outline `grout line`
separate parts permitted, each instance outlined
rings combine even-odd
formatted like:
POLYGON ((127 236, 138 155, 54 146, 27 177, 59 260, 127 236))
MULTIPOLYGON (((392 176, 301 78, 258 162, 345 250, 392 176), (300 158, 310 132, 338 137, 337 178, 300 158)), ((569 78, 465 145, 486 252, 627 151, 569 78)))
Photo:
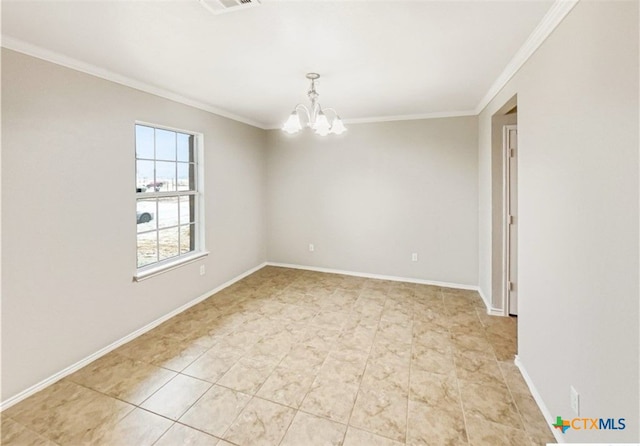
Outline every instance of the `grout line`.
MULTIPOLYGON (((455 357, 455 352, 452 352, 452 358, 454 366, 453 369, 454 377, 455 375, 456 386, 458 390, 459 403, 462 414, 464 427, 465 429, 466 444, 470 444, 470 439, 466 413, 464 406, 462 395, 460 387, 460 381, 458 377, 458 374, 455 357)), ((452 335, 450 328, 447 328, 447 331, 451 339, 452 335)), ((447 316, 449 319, 450 315, 445 305, 445 311, 447 311, 447 316)), ((444 294, 442 297, 444 306, 444 294)))
POLYGON ((413 361, 413 357, 414 345, 415 341, 414 334, 415 321, 414 317, 415 315, 415 311, 412 317, 411 338, 411 342, 409 352, 408 380, 407 385, 407 408, 406 412, 405 435, 405 444, 409 443, 408 442, 409 422, 409 417, 411 394, 411 372, 413 361))
POLYGON ((152 446, 158 443, 164 436, 169 430, 173 428, 177 422, 172 420, 174 422, 155 440, 152 444, 152 446))
MULTIPOLYGON (((358 384, 358 389, 356 392, 356 396, 347 421, 347 425, 351 427, 351 419, 357 403, 358 401, 358 396, 360 392, 362 381, 366 372, 377 335, 379 329, 380 323, 386 302, 388 300, 388 296, 385 300, 385 304, 383 304, 383 309, 380 313, 380 317, 378 321, 371 346, 369 347, 369 351, 367 355, 367 361, 365 362, 365 366, 362 372, 362 376, 358 384)), ((363 294, 361 292, 358 298, 363 294)), ((345 434, 346 437, 346 431, 345 434)))

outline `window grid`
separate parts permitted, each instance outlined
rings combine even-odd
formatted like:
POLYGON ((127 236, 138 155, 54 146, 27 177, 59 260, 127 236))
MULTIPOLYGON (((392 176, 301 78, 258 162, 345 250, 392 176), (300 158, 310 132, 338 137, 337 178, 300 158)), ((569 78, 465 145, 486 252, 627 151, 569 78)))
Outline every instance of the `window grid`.
POLYGON ((199 223, 196 217, 198 213, 198 180, 196 135, 180 131, 144 124, 136 124, 136 155, 137 229, 137 265, 138 269, 159 264, 199 250, 197 232, 199 223), (143 224, 153 223, 141 229, 139 203, 153 201, 154 215, 151 220, 144 220, 143 224), (161 209, 161 202, 173 198, 177 201, 173 209, 175 221, 164 222, 165 213, 170 214, 168 205, 161 209), (141 241, 146 242, 146 237, 153 234, 155 239, 155 248, 152 253, 143 252, 141 258, 141 241), (163 147, 164 155, 159 153, 158 132, 172 135, 167 156, 167 139, 163 147), (152 139, 146 142, 151 148, 141 149, 144 138, 139 138, 139 131, 151 132, 152 139), (160 168, 169 164, 173 164, 172 173, 166 177, 159 173, 160 168), (147 172, 141 172, 142 168, 145 164, 147 172), (153 165, 152 173, 148 170, 153 165), (182 138, 182 148, 179 139, 182 138), (183 206, 189 209, 185 212, 183 206))

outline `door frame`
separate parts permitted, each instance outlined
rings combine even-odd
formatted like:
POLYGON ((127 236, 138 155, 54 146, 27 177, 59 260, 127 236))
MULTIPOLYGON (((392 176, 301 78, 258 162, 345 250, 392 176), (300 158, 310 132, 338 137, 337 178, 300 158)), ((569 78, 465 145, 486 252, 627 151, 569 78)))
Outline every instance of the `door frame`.
POLYGON ((517 132, 517 124, 509 124, 503 126, 503 148, 502 152, 503 164, 503 207, 502 211, 503 237, 503 262, 502 306, 504 316, 510 316, 510 300, 511 282, 510 278, 511 264, 511 258, 510 254, 511 246, 511 211, 510 206, 511 192, 511 181, 510 158, 511 156, 509 144, 509 131, 514 130, 517 132))

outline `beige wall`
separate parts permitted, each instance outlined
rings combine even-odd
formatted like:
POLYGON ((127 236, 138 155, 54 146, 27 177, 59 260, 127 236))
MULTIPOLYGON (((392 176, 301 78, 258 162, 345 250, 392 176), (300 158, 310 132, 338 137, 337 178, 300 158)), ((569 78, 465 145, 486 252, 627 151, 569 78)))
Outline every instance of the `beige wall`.
POLYGON ((341 137, 320 138, 307 130, 292 137, 278 130, 268 132, 268 194, 268 252, 270 261, 468 285, 477 285, 477 117, 452 118, 350 125, 347 133, 341 137), (412 252, 419 253, 419 262, 411 262, 412 252), (308 244, 315 244, 315 252, 309 252, 308 244))
POLYGON ((626 418, 628 427, 622 431, 568 431, 564 436, 568 442, 636 442, 640 440, 638 420, 639 394, 639 195, 638 6, 636 1, 581 1, 519 72, 481 114, 479 123, 480 191, 480 283, 485 293, 490 293, 491 235, 491 116, 514 94, 518 95, 519 158, 519 356, 552 416, 574 417, 570 407, 569 388, 572 384, 580 393, 581 417, 626 418))
POLYGON ((2 397, 3 401, 266 260, 264 196, 265 176, 264 131, 11 51, 2 50, 2 256, 2 397), (136 229, 133 218, 135 208, 133 127, 135 119, 204 133, 205 145, 206 241, 211 254, 205 259, 139 283, 131 282, 136 266, 136 229), (200 264, 206 265, 206 276, 199 276, 200 264))

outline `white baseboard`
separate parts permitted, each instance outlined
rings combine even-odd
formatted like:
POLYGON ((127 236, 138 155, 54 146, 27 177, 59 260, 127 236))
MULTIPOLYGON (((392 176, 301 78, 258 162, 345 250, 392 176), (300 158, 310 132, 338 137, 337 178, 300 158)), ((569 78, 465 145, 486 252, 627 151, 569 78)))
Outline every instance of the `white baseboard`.
POLYGON ((191 301, 168 313, 124 337, 90 355, 62 370, 4 401, 0 402, 0 411, 3 411, 60 380, 103 356, 117 348, 129 342, 156 327, 162 323, 195 305, 203 301, 209 297, 249 275, 263 268, 267 263, 265 262, 239 275, 217 287, 203 294, 191 301))
POLYGON ((448 288, 461 289, 479 291, 479 287, 472 285, 460 284, 445 282, 427 280, 375 274, 342 270, 337 269, 291 264, 272 262, 267 262, 267 265, 271 266, 305 270, 353 276, 376 279, 403 282, 430 285, 448 288))
POLYGON ((501 309, 499 309, 492 307, 488 307, 487 309, 487 313, 492 316, 498 316, 505 317, 509 316, 501 309))
MULTIPOLYGON (((550 427, 555 421, 555 419, 547 407, 532 380, 518 356, 516 355, 514 362, 520 371, 533 397, 550 427)), ((557 442, 562 444, 566 443, 565 439, 557 429, 551 429, 553 435, 557 442)))
POLYGON ((500 316, 505 317, 509 315, 505 313, 503 309, 496 308, 492 306, 490 302, 486 297, 482 291, 482 290, 479 286, 478 288, 478 292, 483 300, 487 309, 487 314, 493 316, 500 316))

